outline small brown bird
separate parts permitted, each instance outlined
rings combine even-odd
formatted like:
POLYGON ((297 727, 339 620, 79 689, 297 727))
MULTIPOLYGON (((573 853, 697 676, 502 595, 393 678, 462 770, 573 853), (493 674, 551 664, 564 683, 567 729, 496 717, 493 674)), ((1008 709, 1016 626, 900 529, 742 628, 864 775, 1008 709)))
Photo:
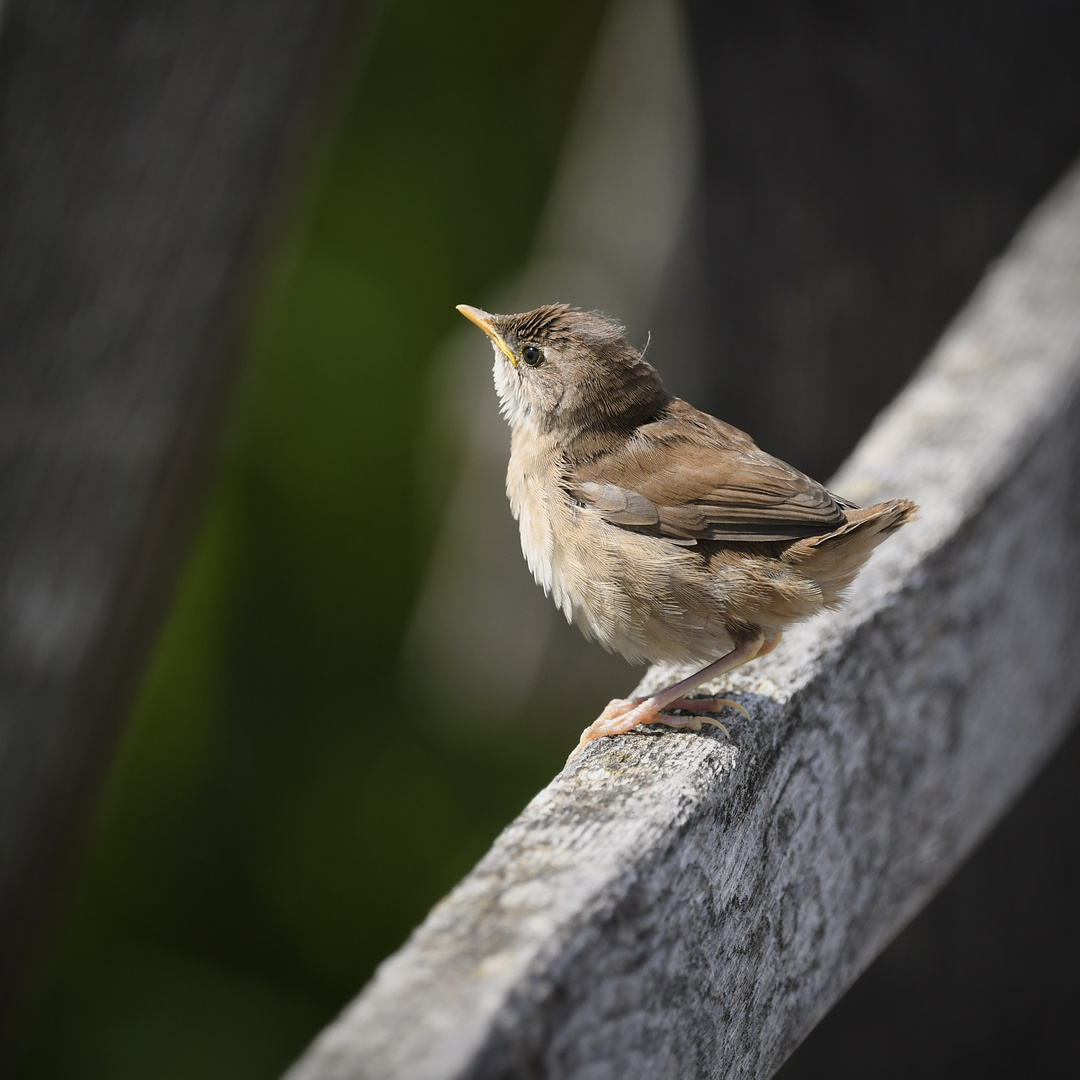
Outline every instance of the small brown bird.
POLYGON ((696 674, 647 698, 613 700, 583 733, 571 760, 592 740, 653 722, 699 730, 703 717, 668 715, 666 709, 708 713, 735 702, 686 697, 697 685, 774 650, 786 626, 841 603, 844 593, 877 544, 917 515, 911 500, 895 499, 860 509, 782 461, 761 451, 745 433, 667 393, 655 369, 625 340, 623 327, 602 315, 555 303, 518 315, 494 315, 464 304, 457 309, 486 333, 495 348, 494 382, 512 437, 506 492, 519 527, 523 552, 536 581, 583 633, 631 662, 705 663, 696 674))

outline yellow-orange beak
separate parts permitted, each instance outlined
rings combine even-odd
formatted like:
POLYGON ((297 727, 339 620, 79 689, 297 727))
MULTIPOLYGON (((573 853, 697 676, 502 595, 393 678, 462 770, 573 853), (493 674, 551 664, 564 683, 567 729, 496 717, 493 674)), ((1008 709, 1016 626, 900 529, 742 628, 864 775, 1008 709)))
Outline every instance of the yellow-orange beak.
POLYGON ((493 316, 481 309, 464 304, 459 304, 456 309, 469 320, 486 333, 496 346, 506 357, 513 367, 517 368, 517 359, 500 335, 495 329, 492 321, 493 316))

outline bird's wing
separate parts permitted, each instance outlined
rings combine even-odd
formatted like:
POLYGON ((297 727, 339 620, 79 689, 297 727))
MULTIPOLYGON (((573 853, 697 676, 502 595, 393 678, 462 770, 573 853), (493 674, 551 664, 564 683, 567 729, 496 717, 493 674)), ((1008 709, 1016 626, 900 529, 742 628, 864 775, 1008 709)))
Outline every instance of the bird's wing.
POLYGON ((746 434, 674 398, 661 418, 643 426, 614 450, 569 468, 567 486, 572 498, 599 511, 606 520, 618 525, 690 544, 698 540, 780 541, 827 532, 845 522, 844 508, 853 506, 786 463, 761 451, 746 434))

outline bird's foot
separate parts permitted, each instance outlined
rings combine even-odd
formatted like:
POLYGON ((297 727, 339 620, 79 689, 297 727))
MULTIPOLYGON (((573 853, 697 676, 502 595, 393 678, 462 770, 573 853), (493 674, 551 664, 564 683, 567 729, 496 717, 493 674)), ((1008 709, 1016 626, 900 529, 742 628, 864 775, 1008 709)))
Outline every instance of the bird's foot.
POLYGON ((652 723, 659 714, 659 708, 649 699, 613 699, 605 708, 597 719, 583 731, 577 746, 568 757, 567 764, 577 757, 588 743, 600 737, 621 734, 643 723, 652 723))
MULTIPOLYGON (((732 700, 720 698, 680 698, 665 706, 665 710, 680 710, 686 712, 719 712, 726 707, 732 708, 743 714, 747 721, 751 719, 747 710, 740 704, 732 700)), ((714 721, 703 720, 707 722, 717 723, 714 721)))
POLYGON ((588 743, 600 737, 621 734, 641 724, 663 723, 669 726, 700 730, 702 723, 709 723, 727 733, 727 729, 717 721, 699 716, 675 717, 662 713, 664 709, 679 708, 696 713, 730 705, 749 716, 739 704, 725 699, 707 698, 693 699, 685 696, 703 683, 726 673, 756 657, 770 652, 780 640, 780 633, 767 638, 762 632, 690 676, 646 698, 613 699, 595 722, 583 732, 578 745, 568 758, 567 763, 577 757, 588 743))
POLYGON ((718 728, 730 739, 728 729, 717 720, 695 714, 702 712, 718 711, 725 706, 735 707, 749 719, 749 715, 740 704, 726 699, 708 698, 680 698, 661 706, 652 698, 632 698, 628 699, 613 699, 605 708, 598 719, 582 732, 578 745, 568 757, 567 764, 578 756, 588 743, 598 738, 622 734, 639 725, 661 723, 671 727, 700 731, 704 723, 718 728), (695 715, 675 716, 668 713, 668 709, 680 709, 695 715))

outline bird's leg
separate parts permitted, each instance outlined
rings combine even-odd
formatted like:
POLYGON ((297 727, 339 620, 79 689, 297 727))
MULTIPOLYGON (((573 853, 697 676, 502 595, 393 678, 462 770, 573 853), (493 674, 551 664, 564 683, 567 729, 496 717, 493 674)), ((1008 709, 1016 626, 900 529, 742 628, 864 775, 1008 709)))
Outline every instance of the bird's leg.
MULTIPOLYGON (((676 709, 686 712, 718 712, 724 707, 732 707, 739 711, 748 719, 751 719, 745 708, 737 702, 721 698, 687 698, 683 697, 670 702, 665 706, 665 710, 676 709)), ((782 639, 782 633, 777 633, 773 637, 765 638, 757 652, 744 663, 761 658, 774 650, 782 639)), ((668 722, 662 718, 654 722, 668 722)), ((704 721, 719 726, 715 721, 704 721)), ((719 674, 733 669, 725 668, 719 674)), ((640 702, 646 699, 635 699, 640 702)))
MULTIPOLYGON (((780 640, 780 635, 767 639, 762 633, 689 677, 644 699, 614 699, 604 710, 599 718, 582 733, 579 743, 568 759, 574 759, 588 743, 599 737, 621 734, 641 724, 662 723, 675 727, 686 727, 700 731, 702 717, 668 717, 661 711, 672 707, 698 711, 710 711, 708 706, 733 705, 745 713, 739 704, 722 699, 689 699, 685 696, 703 682, 732 670, 751 660, 772 650, 780 640)), ((724 730, 716 721, 708 721, 724 730)))

